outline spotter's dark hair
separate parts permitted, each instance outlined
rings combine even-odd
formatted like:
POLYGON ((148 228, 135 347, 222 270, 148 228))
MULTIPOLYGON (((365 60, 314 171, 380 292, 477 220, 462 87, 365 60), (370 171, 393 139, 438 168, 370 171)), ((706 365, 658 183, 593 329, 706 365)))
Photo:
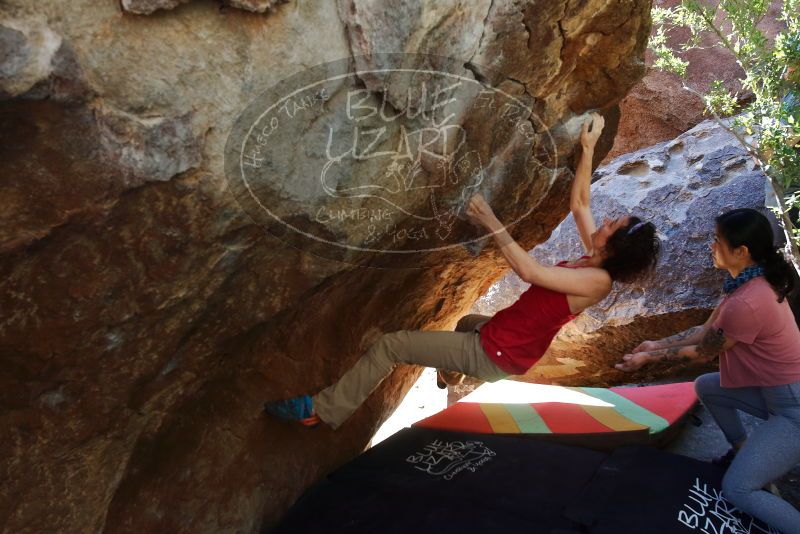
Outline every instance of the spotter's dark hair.
POLYGON ((764 276, 778 295, 778 302, 782 302, 787 295, 794 290, 794 280, 792 274, 792 268, 784 256, 780 246, 774 244, 774 234, 771 224, 765 215, 754 209, 746 208, 741 208, 728 211, 719 216, 715 220, 718 232, 725 240, 731 248, 746 246, 754 262, 763 266, 765 271, 764 276))

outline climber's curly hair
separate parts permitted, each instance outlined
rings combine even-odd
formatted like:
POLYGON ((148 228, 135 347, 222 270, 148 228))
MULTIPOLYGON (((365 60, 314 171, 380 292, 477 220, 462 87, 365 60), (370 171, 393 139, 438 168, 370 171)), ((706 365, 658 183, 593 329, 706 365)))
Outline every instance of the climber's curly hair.
POLYGON ((652 222, 643 222, 639 217, 631 216, 627 225, 619 229, 610 236, 604 248, 604 259, 601 267, 606 270, 614 281, 629 283, 638 281, 650 275, 656 264, 661 245, 660 240, 657 236, 656 227, 652 222))

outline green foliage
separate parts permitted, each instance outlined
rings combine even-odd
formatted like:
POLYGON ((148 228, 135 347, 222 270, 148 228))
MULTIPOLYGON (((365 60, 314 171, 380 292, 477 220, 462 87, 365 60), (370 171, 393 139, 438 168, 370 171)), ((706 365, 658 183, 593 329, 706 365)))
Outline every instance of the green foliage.
MULTIPOLYGON (((744 95, 732 94, 719 79, 702 91, 683 86, 703 99, 708 113, 733 134, 754 157, 779 190, 795 191, 800 189, 800 0, 779 0, 781 31, 773 40, 768 39, 759 26, 772 3, 767 0, 720 0, 717 4, 712 1, 685 0, 674 8, 654 8, 652 14, 655 30, 648 44, 655 55, 654 67, 685 77, 690 63, 679 55, 689 50, 712 46, 727 49, 736 59, 745 74, 739 81, 744 95), (674 50, 668 44, 669 33, 677 28, 688 30, 689 37, 674 50), (733 117, 725 122, 724 117, 733 117)), ((800 205, 800 194, 788 194, 785 200, 789 206, 800 205)))

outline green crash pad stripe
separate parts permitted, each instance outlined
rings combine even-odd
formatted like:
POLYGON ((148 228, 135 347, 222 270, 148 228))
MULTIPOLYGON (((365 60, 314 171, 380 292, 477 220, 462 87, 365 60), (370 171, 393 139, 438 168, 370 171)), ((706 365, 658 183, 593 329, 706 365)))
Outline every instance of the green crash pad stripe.
POLYGON ((662 417, 648 410, 628 399, 608 389, 602 388, 578 387, 580 388, 570 388, 587 394, 600 400, 613 404, 617 411, 629 419, 635 422, 650 427, 649 433, 652 434, 660 432, 669 427, 669 422, 662 417))
POLYGON ((552 433, 548 426, 534 407, 529 404, 504 404, 505 407, 515 420, 519 428, 522 433, 545 434, 552 433))

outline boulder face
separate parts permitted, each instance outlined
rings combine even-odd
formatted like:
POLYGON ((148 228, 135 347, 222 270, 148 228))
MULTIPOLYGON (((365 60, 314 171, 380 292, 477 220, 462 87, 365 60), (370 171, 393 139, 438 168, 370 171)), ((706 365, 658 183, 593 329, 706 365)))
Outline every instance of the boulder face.
MULTIPOLYGON (((610 147, 617 104, 642 75, 650 6, 648 1, 560 3, 539 14, 512 2, 229 2, 254 8, 220 10, 215 3, 170 1, 72 2, 66 11, 61 2, 9 0, 0 9, 0 154, 5 168, 0 206, 0 415, 3 484, 0 519, 9 531, 114 532, 251 532, 272 526, 304 489, 362 450, 420 372, 412 367, 399 367, 343 428, 310 432, 265 417, 262 402, 317 391, 335 381, 382 333, 403 329, 449 329, 505 267, 501 254, 468 224, 458 210, 466 185, 479 186, 505 222, 520 219, 512 231, 527 248, 541 242, 566 214, 576 128, 588 108, 603 108, 610 128, 601 142, 610 147), (401 65, 435 80, 437 68, 522 104, 513 114, 481 105, 480 92, 464 91, 447 109, 464 142, 450 146, 437 136, 407 167, 352 157, 327 190, 314 181, 291 183, 301 169, 320 176, 327 126, 355 128, 348 97, 357 93, 395 113, 427 113, 418 79, 396 74, 401 65), (420 247, 411 232, 370 236, 368 225, 347 216, 319 221, 320 206, 357 217, 381 206, 381 198, 340 195, 346 186, 407 184, 440 184, 438 205, 427 195, 407 189, 394 224, 420 218, 440 247, 420 247), (359 68, 332 87, 324 106, 291 108, 295 128, 279 131, 277 144, 263 142, 272 130, 244 130, 254 111, 302 73, 341 75, 342 59, 359 68), (253 141, 274 151, 245 188, 238 178, 244 151, 253 141), (271 200, 269 217, 258 202, 271 200), (444 219, 447 233, 435 234, 444 219)), ((405 139, 396 126, 375 150, 405 139)), ((405 131, 421 126, 406 116, 405 131)))
MULTIPOLYGON (((592 193, 592 208, 597 220, 631 214, 656 224, 661 242, 661 250, 656 270, 650 279, 637 284, 616 284, 610 295, 563 327, 544 356, 525 376, 524 380, 569 385, 617 385, 628 382, 645 382, 700 370, 687 370, 676 366, 646 367, 633 375, 613 369, 624 354, 644 340, 665 337, 704 322, 720 297, 724 272, 714 268, 710 250, 716 216, 730 209, 744 207, 762 209, 767 215, 768 181, 734 137, 714 122, 706 121, 673 140, 622 156, 595 171, 592 193)), ((560 260, 578 258, 584 253, 573 217, 569 215, 545 243, 532 250, 531 255, 543 264, 553 264, 560 260)), ((528 286, 512 272, 495 284, 475 304, 471 312, 489 315, 513 303, 528 286)))

